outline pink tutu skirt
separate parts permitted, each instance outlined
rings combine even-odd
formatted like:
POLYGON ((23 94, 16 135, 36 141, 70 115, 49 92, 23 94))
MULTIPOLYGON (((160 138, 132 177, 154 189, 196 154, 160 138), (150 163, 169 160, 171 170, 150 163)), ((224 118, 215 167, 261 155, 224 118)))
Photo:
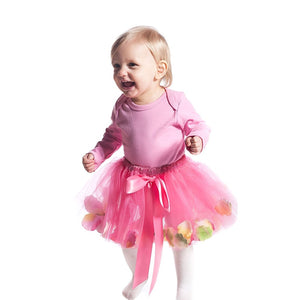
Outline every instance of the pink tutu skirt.
MULTIPOLYGON (((195 241, 203 241, 210 237, 221 228, 229 226, 235 221, 237 208, 236 200, 227 188, 208 167, 183 156, 180 160, 172 164, 157 168, 147 168, 133 165, 124 158, 111 163, 97 171, 92 179, 90 189, 83 197, 86 214, 81 223, 86 230, 97 231, 105 238, 120 244, 124 248, 134 248, 139 246, 142 234, 145 229, 145 223, 157 225, 157 219, 161 224, 163 237, 174 248, 186 247, 195 241)), ((148 234, 152 240, 156 234, 155 229, 148 234)))

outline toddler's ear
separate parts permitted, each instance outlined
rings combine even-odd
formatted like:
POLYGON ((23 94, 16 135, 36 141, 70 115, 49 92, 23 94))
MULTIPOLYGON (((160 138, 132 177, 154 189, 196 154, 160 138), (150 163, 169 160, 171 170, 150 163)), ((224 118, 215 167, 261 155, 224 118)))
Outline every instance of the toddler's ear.
POLYGON ((157 65, 157 70, 155 78, 158 80, 162 79, 166 74, 168 69, 168 64, 165 60, 161 60, 157 65))

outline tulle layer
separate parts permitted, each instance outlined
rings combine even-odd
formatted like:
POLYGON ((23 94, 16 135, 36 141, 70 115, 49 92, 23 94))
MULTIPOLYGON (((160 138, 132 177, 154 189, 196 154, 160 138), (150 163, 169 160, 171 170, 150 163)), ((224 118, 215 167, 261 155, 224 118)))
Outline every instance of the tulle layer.
POLYGON ((83 219, 82 224, 85 229, 98 232, 105 238, 112 240, 125 248, 138 247, 145 219, 153 212, 163 220, 164 236, 172 247, 186 247, 194 241, 203 241, 210 237, 217 231, 232 224, 235 220, 237 208, 236 200, 228 189, 206 165, 191 160, 185 156, 173 164, 159 168, 146 168, 132 165, 124 158, 109 164, 96 173, 92 180, 92 183, 84 198, 84 205, 87 213, 83 219), (151 200, 153 209, 149 210, 149 202, 151 200))

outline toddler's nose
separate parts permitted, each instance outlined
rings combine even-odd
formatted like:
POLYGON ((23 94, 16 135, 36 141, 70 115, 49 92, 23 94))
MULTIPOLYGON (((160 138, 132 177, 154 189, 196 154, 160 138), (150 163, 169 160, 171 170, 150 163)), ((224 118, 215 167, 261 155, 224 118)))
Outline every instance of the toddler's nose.
POLYGON ((125 67, 121 67, 118 72, 118 76, 121 77, 121 78, 126 76, 127 75, 127 71, 125 67))

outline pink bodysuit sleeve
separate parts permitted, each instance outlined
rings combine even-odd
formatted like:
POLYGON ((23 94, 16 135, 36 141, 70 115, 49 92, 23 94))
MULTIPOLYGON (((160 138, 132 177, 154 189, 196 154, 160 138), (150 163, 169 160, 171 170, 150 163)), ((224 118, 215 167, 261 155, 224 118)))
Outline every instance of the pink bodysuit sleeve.
POLYGON ((180 102, 178 108, 178 121, 180 126, 183 130, 184 134, 187 136, 198 136, 202 139, 203 143, 203 148, 207 144, 210 133, 210 128, 195 110, 191 103, 188 101, 184 94, 183 94, 180 102))
POLYGON ((89 151, 94 155, 96 167, 98 167, 108 158, 116 151, 121 147, 122 143, 122 136, 120 128, 116 125, 117 107, 116 109, 116 105, 111 116, 112 121, 111 125, 107 128, 101 141, 98 142, 93 150, 89 151))

